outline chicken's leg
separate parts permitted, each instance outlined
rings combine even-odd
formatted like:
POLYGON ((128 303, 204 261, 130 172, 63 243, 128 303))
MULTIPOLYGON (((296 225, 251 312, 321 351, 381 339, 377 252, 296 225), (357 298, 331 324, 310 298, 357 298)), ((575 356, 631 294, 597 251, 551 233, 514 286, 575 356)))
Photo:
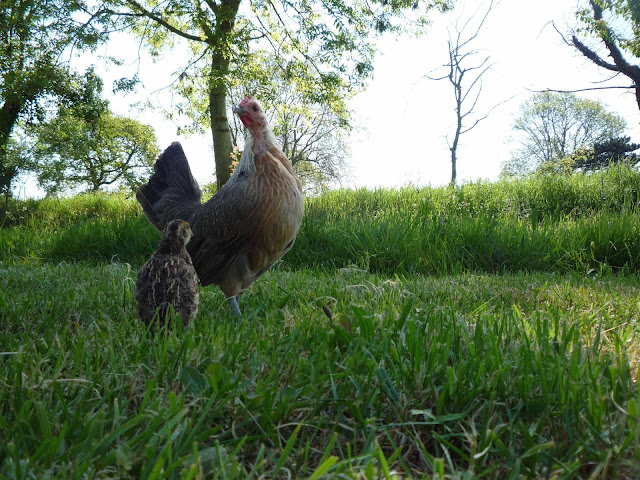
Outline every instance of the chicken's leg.
POLYGON ((239 308, 238 300, 238 296, 231 296, 233 297, 228 297, 227 300, 231 309, 233 314, 238 317, 241 317, 241 312, 239 308))

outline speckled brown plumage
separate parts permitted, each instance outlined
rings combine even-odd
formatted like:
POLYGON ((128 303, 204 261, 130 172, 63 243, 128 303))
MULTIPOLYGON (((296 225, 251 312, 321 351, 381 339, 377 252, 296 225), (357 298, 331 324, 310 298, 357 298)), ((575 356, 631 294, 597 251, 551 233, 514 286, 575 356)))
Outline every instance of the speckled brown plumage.
POLYGON ((191 172, 185 156, 179 143, 175 142, 163 152, 154 165, 155 174, 138 191, 137 198, 149 220, 159 229, 174 218, 187 218, 193 231, 193 238, 187 247, 202 285, 217 284, 225 294, 234 313, 240 315, 237 297, 291 248, 301 224, 304 208, 301 184, 289 161, 278 147, 259 103, 253 97, 247 97, 235 110, 249 132, 241 160, 230 180, 207 203, 201 204, 201 191, 191 172))
POLYGON ((135 295, 137 303, 138 315, 148 325, 156 319, 162 326, 172 305, 175 315, 180 315, 183 326, 187 326, 190 320, 197 314, 199 301, 198 277, 192 263, 191 258, 185 247, 192 235, 188 222, 176 219, 168 223, 164 229, 163 236, 158 249, 139 271, 137 278, 135 295))

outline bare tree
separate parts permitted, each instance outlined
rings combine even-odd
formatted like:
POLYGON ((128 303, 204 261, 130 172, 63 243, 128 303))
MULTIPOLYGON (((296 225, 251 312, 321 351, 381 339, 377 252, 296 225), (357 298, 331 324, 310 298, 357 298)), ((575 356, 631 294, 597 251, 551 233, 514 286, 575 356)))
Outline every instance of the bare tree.
POLYGON ((455 185, 457 177, 457 151, 461 136, 474 128, 483 120, 487 118, 491 111, 504 102, 494 106, 484 116, 476 116, 471 122, 467 123, 473 114, 482 91, 482 79, 485 73, 491 69, 490 56, 480 56, 481 51, 470 46, 476 40, 487 18, 493 7, 494 0, 491 0, 487 9, 480 22, 469 36, 465 36, 475 15, 471 17, 460 27, 457 21, 454 27, 454 36, 449 29, 448 49, 449 62, 437 69, 449 69, 446 74, 439 76, 425 75, 429 80, 448 80, 453 88, 455 101, 456 127, 452 142, 447 136, 448 147, 451 153, 451 185, 455 185))

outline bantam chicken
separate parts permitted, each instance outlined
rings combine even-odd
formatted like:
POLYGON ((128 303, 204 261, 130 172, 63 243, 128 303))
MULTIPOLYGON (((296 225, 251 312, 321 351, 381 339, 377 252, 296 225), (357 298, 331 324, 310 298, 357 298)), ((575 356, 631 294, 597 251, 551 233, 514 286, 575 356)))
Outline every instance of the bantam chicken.
POLYGON ((207 203, 201 204, 201 190, 192 175, 181 145, 176 141, 162 153, 154 165, 154 173, 146 184, 139 188, 136 196, 147 217, 156 228, 162 229, 166 223, 176 218, 187 218, 193 231, 193 237, 187 247, 202 285, 217 284, 226 296, 232 312, 241 316, 237 297, 289 250, 293 244, 302 221, 304 210, 301 184, 290 162, 281 151, 259 102, 249 95, 233 110, 248 130, 248 134, 240 161, 229 181, 207 203))
POLYGON ((185 247, 192 235, 188 222, 181 220, 173 220, 166 225, 163 232, 163 237, 157 250, 138 272, 135 295, 139 317, 148 325, 156 318, 161 326, 172 306, 176 315, 180 314, 182 325, 187 328, 190 319, 197 315, 199 300, 198 278, 190 257, 185 247))

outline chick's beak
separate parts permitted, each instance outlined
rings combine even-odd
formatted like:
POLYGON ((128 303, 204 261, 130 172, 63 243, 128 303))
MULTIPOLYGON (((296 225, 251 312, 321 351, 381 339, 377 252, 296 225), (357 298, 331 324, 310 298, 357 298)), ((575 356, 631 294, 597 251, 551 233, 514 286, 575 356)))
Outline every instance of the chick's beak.
POLYGON ((233 108, 232 112, 236 114, 240 114, 247 113, 242 107, 238 106, 234 107, 236 108, 233 108))

